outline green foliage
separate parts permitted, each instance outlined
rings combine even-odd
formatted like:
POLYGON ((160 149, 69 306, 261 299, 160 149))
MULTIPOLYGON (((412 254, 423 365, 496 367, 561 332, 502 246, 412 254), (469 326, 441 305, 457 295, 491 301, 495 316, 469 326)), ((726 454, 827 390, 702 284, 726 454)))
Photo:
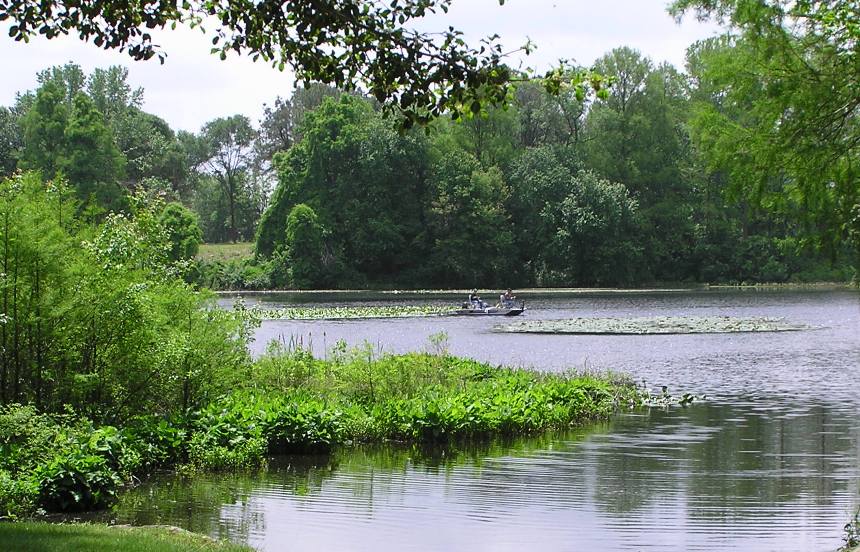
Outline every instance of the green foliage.
POLYGON ((21 117, 14 108, 0 107, 0 176, 7 176, 11 174, 18 165, 18 159, 21 153, 23 146, 23 130, 21 124, 21 117))
MULTIPOLYGON (((219 201, 226 209, 226 218, 218 222, 225 229, 227 240, 214 239, 214 241, 236 241, 240 239, 247 239, 251 236, 242 232, 242 219, 248 206, 248 201, 253 202, 253 175, 251 171, 254 159, 252 146, 257 135, 248 118, 241 115, 235 115, 230 117, 218 118, 206 123, 198 136, 187 136, 185 147, 191 162, 203 180, 216 185, 210 189, 210 193, 217 190, 219 201)), ((215 214, 217 210, 208 209, 203 212, 215 214)))
POLYGON ((123 419, 140 412, 171 412, 196 406, 240 376, 247 360, 245 323, 230 313, 210 308, 212 299, 208 294, 194 291, 179 279, 178 268, 168 262, 169 248, 165 231, 157 219, 162 207, 138 197, 132 205, 133 215, 110 214, 99 227, 79 226, 72 216, 73 206, 63 185, 43 184, 35 174, 24 174, 0 182, 0 265, 2 269, 0 315, 5 322, 0 327, 0 401, 5 402, 33 402, 42 409, 55 412, 67 403, 97 419, 123 419))
POLYGON ((102 114, 97 111, 91 99, 81 92, 77 92, 71 101, 65 100, 64 91, 53 80, 49 80, 39 89, 33 105, 23 119, 24 145, 19 164, 22 168, 40 170, 45 178, 52 178, 61 173, 67 178, 82 202, 91 202, 99 209, 118 210, 125 207, 125 192, 117 185, 123 174, 125 159, 114 144, 112 134, 105 124, 102 114))
POLYGON ((435 154, 428 185, 430 189, 430 205, 426 216, 428 233, 432 240, 432 252, 429 259, 431 281, 437 285, 447 286, 466 285, 476 287, 483 285, 503 285, 501 276, 506 275, 513 263, 512 240, 508 217, 504 207, 509 195, 509 191, 499 170, 495 168, 484 170, 476 158, 465 152, 441 147, 435 154))
POLYGON ((285 240, 284 245, 290 272, 290 282, 294 287, 303 288, 311 288, 324 282, 323 271, 324 246, 323 241, 323 228, 319 225, 316 213, 309 206, 299 203, 292 208, 287 219, 285 240))
POLYGON ((103 116, 96 109, 91 99, 82 93, 78 93, 74 98, 71 114, 65 132, 65 140, 61 168, 70 183, 74 186, 82 202, 92 201, 102 208, 115 211, 125 207, 125 193, 118 184, 124 173, 125 160, 114 143, 113 136, 103 121, 103 116))
MULTIPOLYGON (((405 128, 450 111, 457 117, 480 112, 483 104, 501 105, 507 97, 508 84, 516 75, 503 62, 505 54, 497 37, 486 38, 478 48, 468 47, 461 33, 451 28, 439 34, 414 31, 412 23, 431 13, 448 10, 451 0, 406 0, 387 5, 358 1, 343 5, 323 5, 307 0, 284 5, 271 0, 258 5, 222 5, 198 1, 177 5, 107 7, 99 5, 87 10, 66 9, 62 2, 46 4, 25 0, 0 8, 0 20, 10 20, 9 35, 21 41, 36 33, 50 38, 74 30, 84 40, 93 40, 98 47, 126 49, 134 59, 148 59, 160 52, 147 29, 185 22, 211 30, 212 51, 224 59, 230 54, 245 54, 271 62, 277 69, 292 68, 297 79, 307 84, 314 80, 342 89, 355 89, 360 83, 377 101, 402 114, 405 128), (215 22, 214 28, 204 21, 215 22)), ((547 73, 547 87, 556 89, 572 77, 560 70, 547 73)), ((577 73, 572 80, 579 88, 584 88, 586 77, 577 73)))
POLYGON ((222 186, 216 178, 205 174, 196 174, 192 177, 190 207, 198 214, 204 241, 208 243, 229 243, 235 234, 241 240, 252 240, 255 233, 261 210, 262 198, 259 190, 255 190, 249 181, 249 175, 242 173, 235 175, 238 193, 235 197, 233 219, 231 219, 229 199, 224 193, 222 186), (234 232, 230 224, 235 219, 236 228, 234 232))
POLYGON ((308 351, 274 346, 225 394, 208 396, 201 406, 170 417, 145 415, 128 418, 121 430, 109 425, 98 426, 80 416, 39 414, 32 406, 10 405, 0 408, 0 505, 7 517, 27 515, 37 508, 60 511, 72 511, 105 507, 111 503, 122 483, 162 467, 180 467, 186 471, 247 469, 262 466, 269 453, 322 451, 347 442, 392 439, 435 441, 472 436, 509 435, 565 427, 609 414, 618 408, 637 404, 641 398, 631 384, 606 377, 546 374, 520 369, 497 368, 471 360, 448 356, 437 339, 439 354, 375 355, 369 347, 350 350, 340 343, 326 360, 316 359, 308 351))
MULTIPOLYGON (((374 356, 369 348, 350 350, 341 346, 334 349, 330 360, 316 359, 303 350, 290 351, 276 347, 258 362, 253 385, 263 389, 279 389, 291 394, 301 389, 299 396, 308 395, 311 409, 319 405, 312 397, 324 397, 329 403, 328 410, 340 420, 335 427, 343 428, 340 438, 355 440, 379 439, 442 440, 458 437, 521 433, 564 427, 595 417, 605 416, 621 405, 635 404, 638 399, 632 387, 605 379, 564 374, 543 374, 531 371, 496 368, 474 361, 442 355, 418 354, 374 356)), ((323 425, 320 417, 306 416, 316 429, 323 425)))
POLYGON ((722 20, 730 27, 732 34, 698 44, 694 49, 696 78, 704 83, 708 94, 702 98, 692 122, 693 134, 711 171, 726 173, 733 194, 776 216, 800 221, 798 233, 806 238, 809 245, 835 258, 845 241, 852 240, 851 229, 852 211, 860 202, 860 182, 856 170, 860 140, 857 110, 860 98, 855 84, 858 78, 858 30, 849 15, 857 11, 855 1, 824 2, 771 0, 754 3, 732 0, 712 1, 678 0, 670 8, 678 16, 688 11, 722 20))
POLYGON ((312 307, 289 307, 274 309, 259 307, 255 305, 242 310, 243 314, 255 319, 270 320, 315 320, 385 318, 431 316, 449 314, 457 310, 457 307, 449 306, 417 305, 370 306, 312 307))
POLYGON ((165 230, 171 245, 169 255, 170 259, 174 261, 191 259, 197 255, 202 238, 202 231, 199 226, 197 215, 176 201, 166 204, 159 217, 159 223, 165 230))
POLYGON ((19 162, 20 168, 40 170, 46 178, 53 178, 60 169, 65 158, 65 148, 66 142, 65 133, 69 117, 70 108, 64 100, 63 91, 55 84, 47 83, 38 90, 34 103, 23 118, 24 147, 19 162))
MULTIPOLYGON (((197 260, 189 275, 190 280, 206 288, 214 290, 263 290, 270 289, 274 286, 286 287, 288 283, 288 275, 284 274, 280 275, 280 280, 274 279, 279 273, 272 267, 278 260, 267 261, 251 258, 221 260, 217 259, 208 260, 202 259, 197 260)), ((284 266, 283 261, 280 266, 284 266)))
POLYGON ((72 421, 72 416, 54 418, 44 414, 38 414, 33 407, 13 404, 0 408, 0 449, 3 453, 0 468, 0 507, 5 512, 3 517, 14 517, 29 513, 37 506, 53 511, 74 511, 95 509, 107 506, 115 497, 119 485, 140 466, 140 453, 133 448, 134 443, 127 440, 114 428, 108 426, 96 429, 85 420, 72 421))
POLYGON ((284 245, 289 212, 299 203, 305 204, 316 213, 319 225, 325 230, 323 266, 339 285, 357 285, 379 274, 398 274, 414 265, 421 252, 419 240, 422 218, 422 200, 426 195, 426 138, 419 133, 398 134, 364 100, 344 95, 337 101, 327 98, 316 111, 306 115, 302 129, 303 139, 286 153, 275 157, 279 183, 258 228, 256 248, 258 254, 269 256, 284 245))

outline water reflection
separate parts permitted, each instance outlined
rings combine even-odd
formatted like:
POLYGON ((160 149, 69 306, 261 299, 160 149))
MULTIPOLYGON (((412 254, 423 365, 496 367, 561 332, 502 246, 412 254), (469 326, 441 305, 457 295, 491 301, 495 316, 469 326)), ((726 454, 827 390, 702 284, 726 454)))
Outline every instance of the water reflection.
POLYGON ((113 514, 119 523, 170 523, 213 535, 247 542, 263 550, 524 550, 616 550, 667 549, 708 550, 833 550, 841 544, 839 532, 858 496, 858 419, 822 405, 787 404, 778 409, 761 409, 753 400, 736 404, 708 403, 684 409, 652 410, 620 416, 610 423, 567 434, 433 450, 390 446, 342 449, 327 457, 287 457, 275 459, 267 471, 253 474, 196 477, 188 480, 172 477, 152 481, 124 495, 113 514))
MULTIPOLYGON (((841 530, 860 497, 860 404, 856 388, 860 377, 860 296, 857 292, 711 291, 661 293, 519 294, 528 301, 530 319, 589 316, 773 316, 819 329, 798 333, 653 336, 584 336, 500 335, 492 332, 493 320, 452 317, 338 322, 267 321, 257 333, 257 353, 271 338, 301 336, 322 356, 340 338, 353 345, 367 341, 393 352, 423 349, 430 334, 447 331, 451 352, 498 364, 533 366, 541 369, 606 368, 624 371, 655 386, 710 395, 710 401, 685 409, 653 410, 618 416, 610 423, 563 435, 442 449, 371 447, 340 450, 328 457, 279 458, 263 473, 157 479, 125 494, 112 515, 119 523, 168 523, 220 537, 248 542, 263 550, 759 550, 832 551, 841 544, 841 530)), ((355 295, 295 294, 262 298, 270 304, 304 302, 326 305, 421 303, 449 304, 460 296, 366 293, 355 295)))

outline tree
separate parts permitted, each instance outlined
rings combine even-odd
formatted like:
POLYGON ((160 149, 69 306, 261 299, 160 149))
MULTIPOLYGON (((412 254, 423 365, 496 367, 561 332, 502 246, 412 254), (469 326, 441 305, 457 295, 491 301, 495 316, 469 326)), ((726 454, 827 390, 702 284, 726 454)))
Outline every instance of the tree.
POLYGON ((567 146, 579 146, 583 138, 585 116, 591 102, 582 94, 570 89, 560 90, 558 94, 551 94, 535 83, 528 82, 517 85, 515 106, 519 119, 520 138, 519 143, 521 147, 535 147, 543 145, 560 144, 567 146))
POLYGON ((95 200, 96 204, 109 210, 120 210, 126 206, 126 194, 119 185, 124 170, 125 160, 114 143, 112 134, 103 121, 103 116, 98 111, 90 98, 81 92, 74 99, 73 109, 66 128, 64 150, 60 155, 62 170, 76 190, 79 198, 84 202, 95 200))
POLYGON ((566 154, 566 148, 546 146, 527 150, 513 163, 509 179, 511 190, 510 208, 519 259, 517 265, 524 266, 523 280, 541 285, 618 285, 641 281, 642 253, 640 222, 637 203, 622 184, 612 183, 590 171, 581 170, 579 163, 566 154))
POLYGON ((359 284, 364 280, 382 275, 393 277, 414 266, 424 251, 418 240, 424 225, 422 202, 426 200, 427 138, 422 132, 400 134, 391 128, 366 100, 344 94, 338 100, 328 99, 316 110, 307 114, 302 128, 302 140, 275 158, 279 182, 259 225, 256 247, 259 254, 269 256, 283 244, 286 220, 294 205, 303 203, 312 208, 328 233, 326 240, 327 249, 347 271, 341 278, 341 285, 359 284))
POLYGON ((120 66, 111 66, 106 69, 96 68, 86 81, 86 91, 94 103, 96 107, 103 115, 107 124, 112 127, 116 121, 124 117, 132 110, 139 110, 143 104, 144 92, 142 88, 133 89, 128 83, 128 68, 120 66))
POLYGON ((159 222, 164 229, 170 244, 169 258, 174 261, 191 259, 197 254, 203 235, 198 223, 196 214, 177 202, 170 202, 165 205, 159 217, 159 222))
POLYGON ((65 102, 63 92, 55 83, 46 83, 38 91, 33 105, 24 117, 22 125, 24 130, 24 146, 19 163, 22 168, 40 170, 45 178, 53 178, 62 165, 65 154, 66 142, 65 132, 68 123, 69 111, 65 102))
POLYGON ((434 152, 430 175, 431 199, 428 207, 427 230, 432 246, 428 269, 434 284, 445 286, 459 286, 480 287, 505 284, 515 261, 509 219, 504 207, 509 191, 499 170, 494 167, 484 169, 479 161, 469 153, 443 146, 434 152))
POLYGON ((588 171, 582 171, 575 176, 569 192, 557 209, 541 213, 557 228, 550 247, 552 254, 547 265, 560 267, 568 285, 624 285, 639 280, 637 272, 643 248, 638 243, 637 202, 631 198, 623 185, 609 182, 588 171))
POLYGON ((602 70, 616 72, 617 78, 613 95, 604 100, 596 100, 587 117, 586 133, 589 138, 584 148, 586 165, 611 181, 625 185, 637 201, 643 222, 641 241, 648 263, 640 275, 641 279, 664 281, 692 277, 692 269, 689 260, 693 241, 691 165, 693 158, 687 126, 689 96, 687 79, 668 63, 655 66, 638 52, 629 48, 617 48, 599 60, 596 65, 602 70))
POLYGON ((252 147, 256 134, 248 118, 240 114, 229 117, 216 119, 205 124, 197 140, 197 151, 191 153, 196 156, 195 163, 203 172, 212 176, 219 184, 228 209, 228 240, 234 242, 239 239, 238 216, 239 206, 246 182, 246 174, 253 162, 252 147))
POLYGON ((445 131, 456 143, 458 148, 467 151, 480 161, 484 167, 488 168, 492 166, 505 167, 514 156, 519 134, 517 115, 515 109, 491 108, 478 114, 453 123, 445 131))
POLYGON ((46 84, 51 83, 59 88, 63 93, 63 100, 66 105, 67 110, 71 111, 73 105, 74 99, 78 93, 87 92, 86 87, 87 78, 82 68, 76 63, 70 62, 60 66, 54 66, 41 71, 37 73, 37 81, 41 87, 46 84))
POLYGON ((61 173, 66 177, 82 202, 93 200, 99 209, 120 209, 125 207, 124 194, 118 185, 124 166, 124 159, 114 144, 112 136, 92 102, 84 93, 79 92, 75 97, 71 110, 67 110, 64 92, 54 81, 48 80, 37 92, 34 103, 23 119, 24 145, 19 164, 24 169, 36 169, 42 172, 43 178, 50 179, 61 173))
POLYGON ((350 88, 362 80, 374 97, 400 109, 410 121, 421 121, 445 111, 462 113, 470 110, 473 103, 482 101, 501 102, 505 95, 505 84, 511 77, 511 71, 502 64, 503 53, 500 43, 488 39, 479 49, 466 46, 459 32, 450 29, 438 35, 411 30, 406 24, 438 10, 446 11, 452 0, 406 0, 389 5, 358 0, 330 3, 303 0, 288 3, 266 0, 260 3, 234 2, 220 4, 199 0, 178 4, 135 4, 109 5, 98 2, 78 3, 55 0, 48 5, 36 0, 14 0, 0 6, 0 21, 11 20, 10 36, 20 41, 38 33, 49 38, 75 31, 82 38, 106 49, 125 49, 134 59, 148 59, 156 55, 164 57, 153 42, 149 30, 179 23, 213 30, 210 34, 215 51, 224 59, 229 53, 242 53, 268 61, 282 70, 287 64, 294 69, 299 80, 306 82, 317 81, 340 88, 350 88))
MULTIPOLYGON (((36 78, 42 87, 49 84, 59 89, 67 113, 71 113, 75 96, 82 92, 87 94, 102 117, 105 126, 110 129, 115 144, 125 159, 124 185, 129 191, 155 178, 169 181, 174 196, 187 191, 182 188, 187 179, 188 167, 184 153, 175 135, 166 122, 155 116, 142 111, 143 88, 133 88, 128 82, 128 69, 120 66, 112 66, 105 69, 97 68, 88 76, 80 66, 73 62, 60 66, 54 66, 39 72, 36 78)), ((19 96, 15 111, 26 113, 35 95, 29 93, 19 96)))
POLYGON ((12 109, 4 107, 0 107, 0 177, 11 174, 17 166, 19 157, 23 146, 23 132, 21 126, 21 117, 12 109))
POLYGON ((323 256, 324 252, 323 235, 323 230, 319 223, 315 212, 305 204, 298 204, 292 208, 288 217, 286 226, 285 245, 289 266, 292 285, 299 288, 310 288, 323 284, 323 256))
MULTIPOLYGON (((389 3, 355 0, 324 2, 313 0, 215 3, 207 0, 196 0, 180 3, 148 3, 108 4, 91 0, 84 3, 61 0, 11 0, 0 5, 0 21, 10 20, 9 36, 21 41, 37 34, 51 38, 74 31, 83 39, 103 48, 125 50, 137 60, 165 56, 153 42, 150 29, 186 24, 204 30, 222 60, 234 53, 262 59, 281 69, 289 65, 304 84, 316 81, 348 91, 362 85, 372 97, 403 116, 403 126, 424 123, 448 111, 456 118, 468 113, 479 113, 483 104, 500 105, 506 101, 509 82, 522 77, 504 65, 505 54, 496 36, 484 39, 478 47, 468 47, 460 32, 450 28, 439 33, 413 31, 414 21, 437 11, 447 11, 453 0, 399 0, 389 3)), ((558 89, 561 84, 570 82, 571 75, 553 69, 546 74, 549 89, 558 89)), ((578 72, 571 85, 583 87, 589 82, 601 86, 600 81, 578 72)), ((531 51, 528 43, 521 49, 531 51)))
POLYGON ((540 279, 542 274, 558 268, 547 266, 555 257, 550 249, 556 230, 551 218, 544 215, 557 208, 567 195, 574 175, 579 169, 579 164, 567 149, 548 146, 527 149, 512 163, 506 178, 512 192, 507 206, 512 221, 515 245, 514 249, 519 256, 516 266, 520 274, 520 283, 530 283, 540 279))
POLYGON ((193 290, 176 277, 167 260, 166 234, 158 222, 159 204, 147 202, 144 196, 133 197, 129 213, 109 213, 97 227, 73 218, 75 205, 61 180, 45 182, 36 173, 22 173, 0 182, 0 321, 0 404, 31 402, 45 412, 58 412, 68 406, 99 421, 116 422, 138 414, 181 414, 229 388, 243 368, 248 355, 244 322, 214 307, 207 294, 193 290))
POLYGON ((860 31, 856 24, 857 3, 851 0, 821 1, 763 0, 759 2, 742 2, 738 0, 678 0, 669 8, 676 17, 693 10, 699 17, 712 17, 730 26, 733 33, 699 50, 696 68, 700 79, 720 94, 719 103, 699 104, 692 124, 696 141, 706 157, 710 171, 724 171, 735 194, 770 212, 802 221, 804 233, 812 244, 836 256, 842 244, 852 239, 855 206, 860 204, 860 177, 857 170, 860 147, 860 95, 856 84, 860 78, 860 50, 856 49, 860 31))
POLYGON ((647 120, 642 115, 642 104, 646 96, 645 91, 649 75, 652 71, 651 62, 637 51, 627 47, 621 47, 613 50, 595 62, 597 67, 616 76, 616 82, 613 86, 613 94, 605 100, 596 102, 589 116, 588 123, 594 134, 601 139, 589 141, 588 164, 610 180, 623 183, 635 192, 642 193, 644 185, 641 181, 641 171, 637 161, 638 154, 644 150, 637 148, 648 137, 647 120))
POLYGON ((257 144, 257 153, 269 163, 277 152, 286 151, 295 143, 301 139, 300 128, 306 114, 319 106, 326 97, 338 98, 342 92, 337 89, 318 83, 312 83, 307 86, 296 88, 290 98, 277 97, 272 106, 264 106, 263 118, 260 122, 260 126, 257 144))

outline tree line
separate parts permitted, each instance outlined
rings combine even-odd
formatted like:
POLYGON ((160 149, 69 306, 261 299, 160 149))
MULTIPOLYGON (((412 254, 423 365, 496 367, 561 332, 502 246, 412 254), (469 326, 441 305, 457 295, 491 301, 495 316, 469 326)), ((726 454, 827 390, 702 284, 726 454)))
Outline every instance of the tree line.
MULTIPOLYGON (((143 90, 131 88, 125 68, 98 69, 88 76, 74 63, 40 72, 38 90, 19 94, 14 106, 0 108, 0 166, 7 175, 17 169, 38 170, 46 180, 62 174, 77 197, 80 213, 96 221, 110 212, 125 212, 135 189, 171 202, 164 215, 174 239, 174 258, 193 258, 197 242, 255 241, 255 258, 241 261, 198 263, 191 277, 211 287, 495 286, 638 285, 660 282, 751 282, 850 278, 856 243, 854 227, 831 216, 826 205, 807 209, 813 194, 792 203, 792 179, 776 175, 759 187, 768 193, 747 193, 758 175, 743 174, 743 151, 713 137, 744 125, 759 97, 730 95, 733 63, 755 46, 717 37, 689 47, 686 74, 667 64, 657 65, 631 48, 617 48, 596 61, 595 71, 615 77, 611 95, 596 98, 573 86, 549 92, 543 84, 524 82, 513 88, 506 108, 488 107, 458 120, 442 116, 420 129, 404 130, 383 113, 376 100, 319 84, 296 89, 290 98, 277 97, 256 126, 244 115, 227 116, 206 123, 198 133, 174 132, 164 120, 143 111, 143 90)), ((849 214, 856 195, 839 198, 849 214)), ((844 188, 856 187, 856 178, 848 176, 844 188)))

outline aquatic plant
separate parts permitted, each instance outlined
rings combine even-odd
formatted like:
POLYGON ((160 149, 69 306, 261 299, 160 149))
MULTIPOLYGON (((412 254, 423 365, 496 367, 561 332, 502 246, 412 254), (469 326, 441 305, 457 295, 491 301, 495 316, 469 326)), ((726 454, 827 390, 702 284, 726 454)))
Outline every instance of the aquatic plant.
POLYGON ((653 394, 643 385, 639 390, 638 402, 641 406, 652 407, 660 407, 667 408, 671 406, 688 406, 694 402, 706 400, 706 395, 697 395, 687 392, 680 395, 673 395, 669 393, 667 386, 662 386, 660 394, 653 394))
POLYGON ((844 534, 843 539, 845 544, 840 548, 840 552, 849 552, 856 549, 860 544, 860 508, 858 508, 851 520, 844 525, 844 534))
POLYGON ((43 415, 30 406, 11 405, 0 410, 0 506, 7 517, 24 516, 39 508, 62 511, 100 508, 112 503, 121 485, 158 467, 178 468, 187 473, 203 470, 236 470, 265 466, 267 454, 285 452, 320 452, 347 443, 395 440, 422 443, 444 443, 459 438, 510 436, 564 428, 607 416, 618 409, 644 403, 642 394, 630 381, 616 376, 550 373, 500 367, 448 355, 441 333, 430 342, 439 354, 417 353, 398 355, 383 354, 369 345, 351 349, 340 343, 326 359, 315 358, 306 349, 276 345, 255 364, 242 384, 198 409, 170 417, 142 416, 128 420, 122 430, 111 426, 96 427, 84 417, 43 415))
POLYGON ((320 307, 301 307, 295 306, 279 308, 267 308, 256 306, 247 307, 243 311, 247 317, 260 320, 327 320, 390 318, 436 316, 450 314, 457 310, 453 307, 430 305, 382 305, 380 306, 342 306, 320 307))
POLYGON ((654 317, 620 318, 580 318, 557 320, 529 320, 495 326, 494 331, 509 333, 597 334, 619 335, 630 334, 685 334, 795 331, 809 329, 807 326, 789 322, 781 318, 763 317, 738 317, 716 316, 708 317, 660 316, 654 317))

